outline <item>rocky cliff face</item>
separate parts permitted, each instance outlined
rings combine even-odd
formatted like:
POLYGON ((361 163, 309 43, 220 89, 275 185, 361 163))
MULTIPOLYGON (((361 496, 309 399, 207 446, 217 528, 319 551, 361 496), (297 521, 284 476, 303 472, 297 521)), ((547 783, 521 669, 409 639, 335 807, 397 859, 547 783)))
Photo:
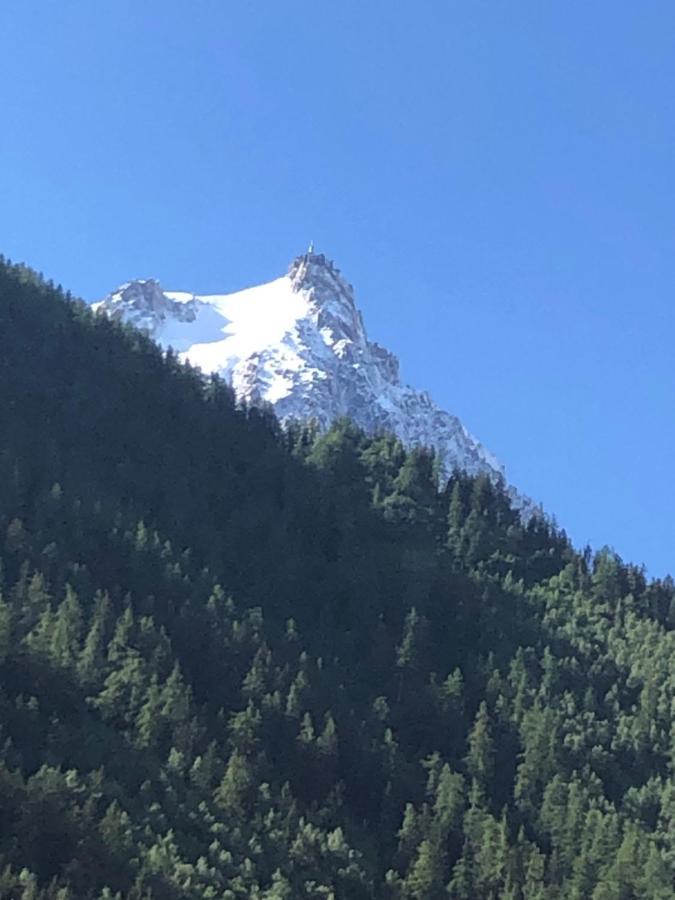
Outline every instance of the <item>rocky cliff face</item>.
POLYGON ((219 373, 230 381, 239 397, 253 403, 269 402, 281 420, 314 419, 323 428, 341 416, 347 416, 368 432, 394 432, 406 446, 423 445, 435 448, 447 473, 456 466, 472 474, 484 472, 494 478, 503 477, 503 467, 466 429, 457 417, 439 408, 425 391, 419 391, 401 382, 397 357, 369 339, 350 284, 323 254, 309 252, 293 260, 287 274, 271 282, 233 294, 206 296, 164 291, 155 280, 136 281, 126 284, 94 306, 100 312, 143 328, 164 347, 172 346, 181 356, 208 373, 219 373))

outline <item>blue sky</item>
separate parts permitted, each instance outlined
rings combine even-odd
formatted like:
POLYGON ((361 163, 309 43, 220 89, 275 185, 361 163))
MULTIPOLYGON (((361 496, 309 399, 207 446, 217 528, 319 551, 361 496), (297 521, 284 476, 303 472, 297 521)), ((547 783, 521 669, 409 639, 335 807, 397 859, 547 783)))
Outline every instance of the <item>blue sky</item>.
POLYGON ((453 412, 506 464, 511 480, 553 512, 577 544, 608 545, 658 576, 675 570, 675 365, 672 357, 675 289, 675 6, 671 1, 638 3, 451 0, 302 2, 295 0, 133 0, 8 0, 0 5, 0 252, 29 263, 91 301, 131 277, 156 276, 169 288, 203 292, 233 290, 277 276, 312 237, 354 283, 371 337, 399 353, 404 377, 453 412))

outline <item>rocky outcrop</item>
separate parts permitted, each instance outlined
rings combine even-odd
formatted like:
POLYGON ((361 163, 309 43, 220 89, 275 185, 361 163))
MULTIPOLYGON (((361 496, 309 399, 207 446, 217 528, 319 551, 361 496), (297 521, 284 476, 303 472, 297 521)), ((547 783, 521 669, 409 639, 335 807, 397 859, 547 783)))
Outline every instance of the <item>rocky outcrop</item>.
POLYGON ((182 303, 171 300, 163 291, 158 281, 154 279, 143 279, 128 282, 109 295, 100 303, 93 304, 93 309, 104 311, 112 320, 121 320, 152 333, 157 332, 163 323, 170 319, 182 322, 191 322, 195 320, 198 309, 197 299, 182 303))

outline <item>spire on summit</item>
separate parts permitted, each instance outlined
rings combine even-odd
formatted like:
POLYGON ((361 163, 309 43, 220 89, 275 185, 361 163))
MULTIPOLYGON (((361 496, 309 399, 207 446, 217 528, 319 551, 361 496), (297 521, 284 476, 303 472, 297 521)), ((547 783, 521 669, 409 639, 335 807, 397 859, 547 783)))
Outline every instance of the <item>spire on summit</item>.
MULTIPOLYGON (((351 294, 352 288, 344 279, 332 260, 326 258, 325 253, 316 253, 314 241, 310 241, 307 251, 294 259, 289 268, 288 274, 293 281, 295 291, 311 287, 317 287, 321 284, 325 293, 330 282, 332 290, 338 293, 351 294)), ((353 297, 350 302, 353 304, 353 297)))

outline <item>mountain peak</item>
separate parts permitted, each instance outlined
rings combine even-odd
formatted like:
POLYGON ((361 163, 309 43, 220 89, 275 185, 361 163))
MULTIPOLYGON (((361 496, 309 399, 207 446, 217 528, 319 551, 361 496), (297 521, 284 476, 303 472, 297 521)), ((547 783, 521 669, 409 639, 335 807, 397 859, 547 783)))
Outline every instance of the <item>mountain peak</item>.
POLYGON ((207 373, 217 373, 229 380, 240 399, 253 403, 264 402, 271 405, 280 420, 314 420, 321 428, 346 415, 368 433, 394 433, 404 445, 434 447, 446 474, 458 467, 472 474, 485 473, 495 480, 503 478, 503 466, 468 432, 458 418, 437 406, 427 392, 415 390, 400 380, 398 359, 391 352, 369 340, 351 287, 334 262, 311 246, 292 261, 287 274, 271 282, 230 294, 202 296, 164 291, 154 279, 128 282, 96 306, 104 313, 147 330, 163 347, 171 346, 184 358, 207 373))
POLYGON ((305 294, 316 312, 316 322, 320 330, 326 334, 330 334, 335 341, 344 340, 358 344, 365 344, 367 340, 365 329, 361 315, 356 306, 353 287, 342 275, 334 262, 321 253, 316 253, 312 242, 307 252, 295 258, 289 267, 288 274, 293 292, 305 294))
POLYGON ((305 290, 313 288, 324 288, 331 287, 350 296, 353 304, 353 287, 344 279, 335 263, 324 254, 315 252, 313 242, 311 242, 306 253, 300 255, 293 260, 288 270, 288 274, 292 281, 295 290, 305 290))

